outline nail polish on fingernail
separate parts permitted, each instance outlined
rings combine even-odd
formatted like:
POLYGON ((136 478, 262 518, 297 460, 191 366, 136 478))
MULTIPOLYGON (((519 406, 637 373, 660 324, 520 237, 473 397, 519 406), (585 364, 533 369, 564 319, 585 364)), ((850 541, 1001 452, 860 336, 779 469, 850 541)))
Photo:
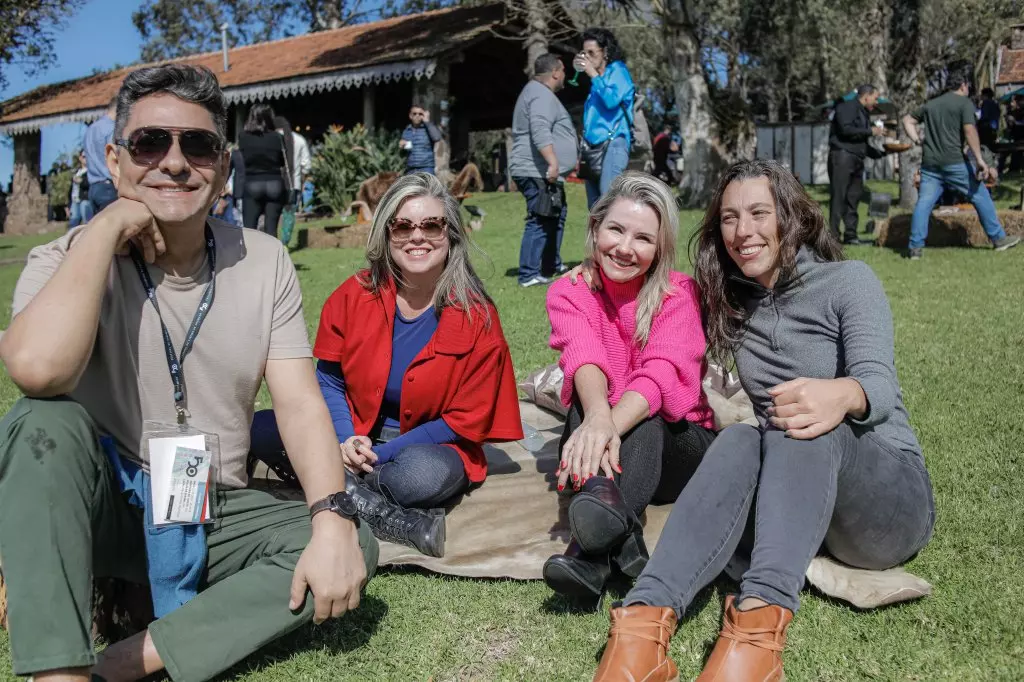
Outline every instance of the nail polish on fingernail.
POLYGON ((580 479, 579 478, 578 474, 574 474, 576 473, 572 474, 573 481, 576 482, 580 479))
POLYGON ((557 490, 560 492, 564 490, 564 484, 561 484, 557 486, 557 490))

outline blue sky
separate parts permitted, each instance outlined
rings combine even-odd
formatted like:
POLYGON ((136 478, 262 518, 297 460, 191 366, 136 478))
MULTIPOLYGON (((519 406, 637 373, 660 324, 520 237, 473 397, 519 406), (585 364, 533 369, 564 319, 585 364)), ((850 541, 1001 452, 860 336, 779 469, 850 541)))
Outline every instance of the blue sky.
MULTIPOLYGON (((42 85, 89 75, 95 69, 106 69, 116 64, 128 64, 139 58, 141 40, 137 31, 131 22, 131 15, 142 3, 137 0, 90 0, 56 35, 56 64, 51 68, 30 78, 13 66, 5 70, 9 84, 0 93, 0 101, 42 85)), ((85 126, 77 123, 43 128, 41 167, 44 173, 62 151, 71 151, 79 145, 85 126)), ((13 150, 9 143, 0 145, 0 180, 5 187, 12 173, 13 163, 13 150)))

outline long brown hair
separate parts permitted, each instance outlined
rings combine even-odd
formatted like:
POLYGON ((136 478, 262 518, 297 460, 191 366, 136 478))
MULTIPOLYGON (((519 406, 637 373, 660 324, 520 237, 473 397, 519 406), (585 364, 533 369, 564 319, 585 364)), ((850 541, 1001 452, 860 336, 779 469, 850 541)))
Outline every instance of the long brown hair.
POLYGON ((731 182, 767 177, 775 205, 779 235, 778 272, 777 282, 790 281, 795 273, 797 252, 805 244, 823 261, 841 261, 844 257, 838 239, 826 225, 821 209, 790 171, 778 162, 770 160, 740 161, 730 167, 720 179, 700 227, 690 238, 691 259, 694 264, 695 278, 700 287, 702 317, 708 345, 708 357, 726 366, 731 363, 731 356, 748 315, 743 302, 742 284, 730 280, 730 275, 743 275, 727 251, 721 232, 721 211, 724 192, 731 182))

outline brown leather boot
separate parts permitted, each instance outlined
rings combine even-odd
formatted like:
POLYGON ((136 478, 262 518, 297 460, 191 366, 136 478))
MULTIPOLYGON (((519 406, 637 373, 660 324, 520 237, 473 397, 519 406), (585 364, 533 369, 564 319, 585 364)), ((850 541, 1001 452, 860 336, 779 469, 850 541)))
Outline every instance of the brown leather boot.
POLYGON ((785 646, 787 628, 793 617, 793 612, 779 606, 771 605, 740 612, 734 605, 735 596, 729 594, 726 598, 722 629, 711 655, 696 682, 783 682, 785 678, 781 653, 785 646))
POLYGON ((611 625, 608 640, 600 665, 592 682, 620 682, 626 680, 633 682, 679 682, 677 667, 668 655, 669 643, 676 627, 677 619, 673 609, 653 606, 634 605, 611 609, 611 625))

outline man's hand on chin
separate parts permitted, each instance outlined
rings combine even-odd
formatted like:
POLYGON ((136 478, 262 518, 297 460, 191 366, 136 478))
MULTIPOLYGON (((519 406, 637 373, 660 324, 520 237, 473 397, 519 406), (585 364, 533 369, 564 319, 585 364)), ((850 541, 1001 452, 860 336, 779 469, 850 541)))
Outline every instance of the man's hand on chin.
POLYGON ((326 511, 317 514, 312 520, 313 530, 312 539, 299 558, 293 577, 289 606, 294 611, 303 607, 308 586, 314 600, 313 623, 319 624, 330 618, 336 618, 358 607, 360 600, 360 592, 367 579, 365 564, 358 540, 358 534, 355 524, 331 512, 326 511))
POLYGON ((90 228, 100 229, 116 235, 115 253, 127 256, 129 242, 134 243, 141 251, 146 262, 152 263, 167 250, 164 239, 149 208, 141 201, 122 196, 98 213, 89 224, 90 228))

